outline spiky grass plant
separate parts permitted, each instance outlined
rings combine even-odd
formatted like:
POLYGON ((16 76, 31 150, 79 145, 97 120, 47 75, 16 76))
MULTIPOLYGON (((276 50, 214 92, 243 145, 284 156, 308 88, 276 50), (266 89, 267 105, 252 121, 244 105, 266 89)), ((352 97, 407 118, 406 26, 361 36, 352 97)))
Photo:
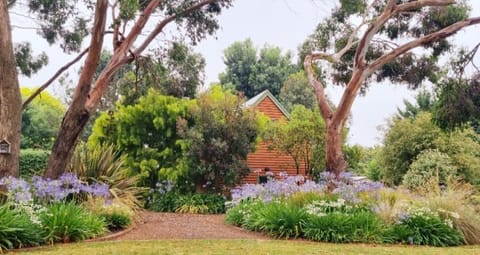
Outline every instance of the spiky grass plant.
POLYGON ((110 193, 112 197, 119 200, 126 205, 133 209, 139 208, 140 203, 140 197, 145 188, 136 187, 140 177, 130 175, 128 169, 124 167, 125 155, 121 155, 112 145, 104 146, 90 147, 85 144, 80 144, 74 154, 70 163, 69 171, 77 174, 78 177, 87 182, 98 182, 108 184, 110 188, 110 193))

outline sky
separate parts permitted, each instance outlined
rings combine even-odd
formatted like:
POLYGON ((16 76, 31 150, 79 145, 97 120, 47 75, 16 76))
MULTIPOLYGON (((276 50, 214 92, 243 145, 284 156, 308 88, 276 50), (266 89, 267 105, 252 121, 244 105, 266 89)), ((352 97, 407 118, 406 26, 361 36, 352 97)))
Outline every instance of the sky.
MULTIPOLYGON (((250 37, 256 47, 260 48, 267 44, 280 47, 285 51, 289 50, 295 53, 299 44, 304 41, 307 36, 312 33, 319 22, 330 13, 334 1, 318 0, 236 0, 230 9, 223 11, 219 19, 221 28, 215 35, 199 43, 194 49, 203 55, 206 61, 206 77, 205 84, 209 84, 218 80, 218 74, 226 70, 222 60, 223 51, 235 41, 242 41, 250 37)), ((403 107, 403 99, 412 100, 417 92, 408 90, 402 86, 385 84, 373 84, 365 96, 357 98, 352 108, 349 136, 346 141, 350 144, 359 144, 365 146, 373 146, 381 143, 382 134, 378 129, 396 112, 398 107, 403 107)), ((43 39, 33 40, 34 49, 45 51, 49 55, 50 64, 31 78, 21 77, 19 82, 23 86, 38 86, 48 79, 61 65, 75 57, 63 54, 59 54, 60 50, 55 46, 49 46, 43 39)), ((479 26, 475 26, 457 34, 456 41, 465 46, 471 46, 480 40, 470 40, 478 37, 479 26)), ((13 28, 13 41, 31 40, 35 33, 30 30, 13 28)), ((327 95, 336 103, 340 100, 342 89, 327 88, 327 95)), ((21 26, 29 26, 28 22, 17 15, 13 14, 11 18, 14 25, 21 26)), ((472 16, 480 16, 480 0, 470 0, 473 5, 472 16)), ((64 87, 54 86, 49 91, 63 96, 64 87)), ((69 73, 77 73, 78 65, 69 73)))

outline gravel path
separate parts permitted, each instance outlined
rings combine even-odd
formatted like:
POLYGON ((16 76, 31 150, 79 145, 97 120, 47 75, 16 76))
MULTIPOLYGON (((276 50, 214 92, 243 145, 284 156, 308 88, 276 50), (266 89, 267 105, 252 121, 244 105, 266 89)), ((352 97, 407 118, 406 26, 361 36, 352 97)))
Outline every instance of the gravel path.
POLYGON ((234 226, 226 225, 224 222, 225 215, 205 215, 189 214, 161 213, 144 211, 139 213, 143 222, 137 224, 132 231, 114 239, 115 240, 142 240, 165 239, 271 239, 266 236, 259 233, 248 231, 234 226))

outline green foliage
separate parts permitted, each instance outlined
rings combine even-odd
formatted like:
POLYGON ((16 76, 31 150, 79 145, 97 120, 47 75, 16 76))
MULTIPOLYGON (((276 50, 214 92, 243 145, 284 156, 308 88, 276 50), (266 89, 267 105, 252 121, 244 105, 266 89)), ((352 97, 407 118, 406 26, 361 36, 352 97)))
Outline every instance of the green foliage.
POLYGON ((400 118, 414 118, 418 113, 423 112, 431 112, 435 104, 437 99, 435 97, 432 93, 426 90, 422 90, 416 95, 415 99, 415 103, 412 103, 404 99, 405 109, 406 110, 402 110, 398 108, 397 109, 398 114, 400 118))
POLYGON ((167 176, 173 180, 183 173, 177 170, 177 165, 181 159, 183 154, 183 143, 177 133, 177 121, 180 119, 187 119, 187 111, 192 102, 187 100, 182 100, 169 96, 165 96, 151 90, 145 97, 140 98, 139 103, 131 106, 119 106, 118 111, 112 114, 104 113, 99 117, 95 123, 92 135, 89 140, 90 146, 97 146, 103 144, 113 144, 123 153, 127 153, 125 166, 129 168, 131 175, 140 175, 141 185, 154 188, 161 175, 167 176))
POLYGON ((252 212, 259 208, 263 206, 263 203, 260 202, 256 200, 242 200, 239 204, 233 207, 228 209, 226 213, 225 220, 226 223, 237 226, 242 226, 249 229, 249 225, 247 223, 252 214, 252 212))
POLYGON ((146 206, 147 209, 159 212, 174 212, 177 208, 177 200, 180 195, 176 192, 172 191, 163 193, 159 194, 157 193, 146 199, 148 199, 146 206))
POLYGON ((88 212, 83 207, 71 202, 58 202, 47 206, 46 210, 40 214, 40 218, 42 226, 45 231, 45 238, 47 242, 66 242, 83 240, 97 236, 106 232, 106 227, 103 219, 88 212))
POLYGON ((147 208, 154 211, 165 212, 177 212, 181 213, 204 214, 216 214, 225 213, 225 198, 221 195, 209 193, 186 194, 182 195, 174 191, 170 191, 159 194, 155 194, 151 197, 147 208))
POLYGON ((390 184, 398 185, 407 171, 411 164, 422 151, 429 149, 437 149, 441 152, 449 155, 454 165, 458 170, 458 176, 473 184, 478 184, 480 176, 480 157, 477 152, 480 150, 480 145, 477 134, 471 129, 458 130, 447 132, 442 132, 438 127, 434 125, 431 119, 431 114, 427 113, 419 113, 415 118, 397 119, 392 120, 384 138, 384 147, 381 152, 379 157, 379 161, 382 171, 382 180, 390 184))
MULTIPOLYGON (((53 144, 54 139, 58 131, 65 108, 63 104, 56 98, 46 92, 43 92, 33 100, 22 113, 21 144, 21 148, 33 148, 49 150, 53 144)), ((25 99, 35 91, 31 88, 21 88, 22 97, 25 99)))
POLYGON ((249 217, 245 224, 247 228, 268 233, 268 234, 277 238, 296 238, 302 236, 301 225, 307 218, 307 213, 303 208, 287 203, 272 202, 267 204, 262 207, 258 208, 252 212, 252 216, 249 217))
POLYGON ((397 242, 419 245, 444 246, 457 246, 463 244, 463 239, 461 233, 449 226, 438 218, 432 215, 414 215, 403 221, 399 224, 394 225, 387 235, 391 235, 391 238, 397 242))
POLYGON ((360 165, 361 163, 362 158, 365 157, 365 150, 362 146, 358 145, 348 146, 350 145, 344 145, 342 151, 343 149, 344 156, 346 161, 347 161, 349 169, 354 172, 359 172, 361 167, 360 165))
POLYGON ((19 166, 20 176, 25 177, 30 177, 34 175, 41 175, 45 169, 47 164, 49 155, 49 151, 38 149, 22 149, 20 151, 19 166))
POLYGON ((382 225, 380 218, 373 213, 360 211, 355 213, 341 213, 339 212, 329 213, 323 216, 309 216, 302 226, 303 231, 306 238, 317 241, 323 241, 339 243, 350 242, 377 242, 381 239, 382 225))
POLYGON ((279 100, 285 108, 289 111, 293 110, 294 105, 300 104, 306 107, 307 109, 314 110, 318 108, 317 100, 312 88, 304 72, 300 70, 299 72, 291 74, 288 78, 283 84, 279 96, 279 100))
POLYGON ((17 67, 19 68, 21 73, 29 78, 33 74, 37 73, 42 67, 48 64, 48 57, 45 52, 34 58, 30 42, 24 42, 15 45, 14 48, 16 63, 17 67))
POLYGON ((410 165, 423 150, 436 148, 435 141, 441 134, 441 130, 433 124, 429 113, 419 113, 415 119, 393 119, 389 124, 383 141, 384 147, 380 154, 380 165, 382 169, 382 180, 389 184, 399 185, 401 182, 403 175, 407 172, 410 165))
POLYGON ((224 51, 224 62, 227 68, 225 72, 219 75, 220 82, 224 86, 233 86, 237 91, 241 92, 248 98, 252 97, 266 89, 268 89, 277 98, 279 94, 283 83, 288 78, 290 74, 295 73, 298 69, 292 64, 291 57, 291 53, 282 54, 282 50, 278 47, 266 45, 257 52, 250 38, 242 42, 235 42, 224 51))
POLYGON ((413 190, 427 186, 433 181, 435 185, 446 184, 449 179, 454 179, 457 171, 457 169, 453 163, 452 159, 446 154, 442 153, 437 150, 425 150, 420 153, 410 166, 409 169, 403 178, 403 184, 407 189, 413 190))
POLYGON ((270 123, 270 126, 267 126, 264 136, 264 140, 270 143, 270 148, 286 153, 294 159, 298 175, 300 167, 305 167, 307 175, 313 176, 313 171, 316 170, 320 171, 324 169, 325 163, 325 124, 319 112, 310 110, 301 105, 295 105, 288 121, 282 120, 270 123))
POLYGON ((241 99, 229 92, 225 92, 218 86, 212 87, 210 91, 200 95, 195 106, 190 109, 193 125, 185 121, 178 122, 179 134, 187 145, 186 160, 188 165, 187 174, 194 182, 197 190, 212 188, 217 192, 222 192, 225 186, 233 186, 239 183, 244 176, 249 172, 246 162, 247 154, 254 150, 257 135, 259 128, 255 111, 244 107, 241 99))
POLYGON ((225 85, 231 83, 236 90, 244 93, 247 98, 253 97, 256 93, 253 82, 250 80, 250 76, 253 72, 254 67, 257 61, 257 52, 251 40, 249 39, 242 42, 235 42, 224 51, 224 63, 227 67, 226 72, 219 75, 220 82, 225 85))
POLYGON ((40 225, 33 223, 28 215, 20 213, 12 209, 9 204, 4 204, 0 206, 0 253, 5 249, 10 249, 17 248, 40 245, 44 242, 40 225))
POLYGON ((111 231, 115 231, 127 228, 132 222, 135 215, 135 211, 130 207, 124 203, 122 199, 117 198, 107 201, 103 198, 93 197, 88 197, 88 199, 82 203, 82 206, 86 207, 90 212, 99 217, 104 219, 107 228, 111 231))
POLYGON ((201 194, 186 195, 178 196, 175 202, 176 206, 175 212, 185 213, 202 214, 210 213, 211 214, 217 214, 225 212, 225 198, 221 195, 205 193, 199 193, 201 194))
POLYGON ((132 224, 132 220, 131 216, 113 212, 115 213, 101 215, 104 219, 106 223, 106 227, 111 231, 115 231, 123 229, 125 229, 132 224))
MULTIPOLYGON (((463 127, 478 123, 480 116, 480 76, 478 73, 469 79, 461 77, 447 78, 442 80, 439 85, 439 91, 438 102, 435 106, 433 119, 437 125, 444 129, 449 130, 455 129, 457 127, 463 127)), ((460 74, 463 70, 458 70, 460 74)), ((461 66, 461 69, 466 68, 461 66)))

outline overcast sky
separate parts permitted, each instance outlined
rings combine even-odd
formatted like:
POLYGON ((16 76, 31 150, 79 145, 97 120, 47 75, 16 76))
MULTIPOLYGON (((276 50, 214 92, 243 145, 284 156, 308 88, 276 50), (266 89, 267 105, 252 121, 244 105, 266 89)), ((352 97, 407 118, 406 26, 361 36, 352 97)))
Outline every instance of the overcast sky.
MULTIPOLYGON (((257 47, 261 47, 266 44, 278 46, 285 50, 296 52, 297 47, 312 32, 321 19, 329 14, 333 1, 319 0, 236 0, 233 7, 223 12, 220 18, 221 29, 217 32, 216 36, 201 42, 195 49, 205 57, 207 65, 205 85, 218 80, 218 74, 226 69, 222 60, 223 50, 236 41, 240 41, 250 38, 257 47)), ((381 85, 373 85, 365 97, 358 98, 353 105, 351 127, 347 143, 371 146, 380 143, 381 134, 376 128, 384 124, 386 119, 396 112, 397 107, 402 107, 404 98, 411 99, 416 92, 407 90, 401 86, 381 85)), ((50 65, 36 75, 29 79, 21 77, 20 82, 21 86, 38 86, 48 79, 54 72, 67 61, 75 57, 59 54, 59 47, 50 47, 44 40, 38 39, 33 41, 34 49, 46 51, 50 58, 50 65)), ((472 45, 480 41, 480 36, 478 36, 479 26, 469 28, 465 32, 461 32, 457 35, 458 41, 465 45, 472 45)), ((32 40, 32 30, 18 29, 14 28, 14 41, 32 40)), ((334 102, 338 101, 341 95, 341 90, 328 89, 327 92, 334 102)), ((480 0, 471 0, 474 7, 472 16, 480 16, 480 0)), ((13 24, 28 26, 28 22, 12 15, 13 24)), ((62 89, 57 86, 49 90, 62 95, 62 89)), ((77 66, 71 73, 76 72, 77 66)))

